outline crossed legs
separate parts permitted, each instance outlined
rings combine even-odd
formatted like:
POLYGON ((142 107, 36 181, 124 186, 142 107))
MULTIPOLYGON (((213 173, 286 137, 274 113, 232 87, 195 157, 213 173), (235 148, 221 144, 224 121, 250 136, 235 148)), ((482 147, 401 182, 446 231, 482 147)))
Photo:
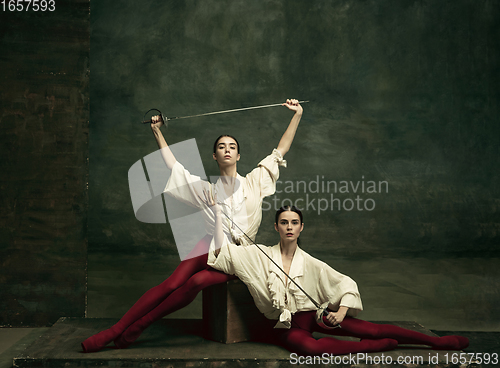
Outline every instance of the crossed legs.
POLYGON ((169 314, 186 306, 193 301, 198 293, 203 289, 209 286, 227 281, 236 277, 224 273, 208 267, 207 269, 198 272, 188 279, 185 284, 177 289, 159 305, 130 326, 115 340, 115 345, 120 348, 126 348, 138 338, 144 330, 154 322, 169 314))
POLYGON ((428 335, 388 324, 376 324, 350 317, 346 317, 341 324, 342 328, 334 329, 324 329, 315 323, 315 311, 298 312, 293 316, 291 329, 276 332, 280 344, 287 349, 301 355, 318 355, 325 353, 337 355, 353 353, 385 351, 394 349, 399 344, 411 344, 428 345, 435 349, 461 350, 468 346, 468 339, 461 336, 451 336, 437 337, 428 335), (346 341, 328 337, 317 339, 313 338, 312 332, 319 332, 332 335, 359 337, 361 341, 346 341))

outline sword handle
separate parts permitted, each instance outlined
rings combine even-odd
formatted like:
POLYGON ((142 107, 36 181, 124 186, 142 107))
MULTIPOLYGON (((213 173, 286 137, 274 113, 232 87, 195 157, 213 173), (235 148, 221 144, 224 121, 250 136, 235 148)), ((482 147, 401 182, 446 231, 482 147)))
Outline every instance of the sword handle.
POLYGON ((144 114, 144 115, 143 119, 141 123, 144 124, 150 124, 152 123, 152 119, 148 120, 144 120, 145 116, 151 111, 157 111, 161 117, 166 127, 168 119, 162 114, 160 110, 153 108, 149 110, 144 114))
MULTIPOLYGON (((167 118, 162 115, 160 115, 162 119, 162 120, 165 124, 168 120, 172 120, 172 118, 167 118)), ((148 120, 145 120, 140 123, 144 124, 148 124, 153 123, 152 120, 152 119, 148 120)))
MULTIPOLYGON (((330 312, 334 312, 332 310, 327 307, 328 308, 323 309, 323 313, 322 311, 323 316, 327 316, 330 312)), ((340 324, 338 324, 334 326, 330 326, 333 328, 342 328, 340 324)))

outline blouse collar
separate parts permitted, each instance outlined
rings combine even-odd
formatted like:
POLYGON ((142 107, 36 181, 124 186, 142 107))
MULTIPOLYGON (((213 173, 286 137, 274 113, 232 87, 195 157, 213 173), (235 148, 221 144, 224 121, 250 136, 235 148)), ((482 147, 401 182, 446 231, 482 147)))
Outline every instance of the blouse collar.
POLYGON ((239 212, 239 211, 244 203, 246 197, 243 188, 244 178, 237 173, 233 194, 230 196, 228 196, 224 188, 224 184, 219 176, 215 184, 215 191, 217 195, 218 200, 226 201, 230 197, 232 197, 232 208, 233 212, 239 212))
MULTIPOLYGON (((289 276, 293 279, 298 277, 303 276, 304 268, 304 257, 303 252, 298 245, 294 254, 289 272, 289 276)), ((284 270, 282 260, 280 243, 279 243, 271 248, 272 259, 284 270)), ((270 272, 274 272, 285 284, 286 277, 283 272, 278 269, 275 264, 271 264, 270 272)))

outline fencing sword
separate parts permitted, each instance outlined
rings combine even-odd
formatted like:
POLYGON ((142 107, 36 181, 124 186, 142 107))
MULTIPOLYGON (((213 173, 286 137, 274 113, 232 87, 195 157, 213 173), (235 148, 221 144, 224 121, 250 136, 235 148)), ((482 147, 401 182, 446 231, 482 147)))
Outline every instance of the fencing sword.
MULTIPOLYGON (((221 208, 221 211, 232 224, 234 226, 249 240, 283 273, 296 287, 306 295, 307 298, 314 304, 317 309, 316 318, 316 322, 322 327, 328 329, 341 328, 340 324, 333 326, 326 325, 323 321, 323 316, 327 316, 330 312, 334 312, 328 308, 328 302, 320 304, 312 297, 294 280, 257 244, 236 224, 232 218, 230 218, 221 208)), ((228 206, 224 203, 218 202, 218 204, 228 206)))
MULTIPOLYGON (((275 103, 277 104, 272 104, 240 108, 211 112, 193 115, 177 117, 167 117, 162 114, 161 111, 155 108, 148 110, 144 115, 142 122, 142 124, 147 124, 152 123, 152 120, 144 120, 146 115, 151 111, 157 111, 162 118, 163 122, 167 125, 167 122, 172 120, 183 119, 198 117, 235 112, 250 110, 266 108, 278 106, 282 106, 284 103, 275 103)), ((310 101, 298 101, 298 103, 307 103, 310 101)))

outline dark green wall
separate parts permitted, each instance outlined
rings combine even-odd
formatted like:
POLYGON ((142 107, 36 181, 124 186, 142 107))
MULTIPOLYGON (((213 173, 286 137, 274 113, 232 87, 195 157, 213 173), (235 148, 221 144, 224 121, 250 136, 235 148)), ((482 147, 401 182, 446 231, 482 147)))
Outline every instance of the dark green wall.
POLYGON ((56 0, 55 12, 35 12, 31 10, 20 12, 0 11, 0 150, 1 154, 0 169, 0 326, 20 326, 47 325, 53 323, 61 316, 83 316, 86 308, 87 213, 89 88, 89 1, 67 0, 56 0))
MULTIPOLYGON (((307 99, 304 115, 291 151, 286 156, 290 166, 282 172, 282 180, 309 181, 324 176, 324 181, 388 181, 388 193, 361 194, 362 199, 373 198, 377 207, 372 211, 304 211, 307 226, 302 237, 308 251, 322 258, 333 253, 345 259, 366 261, 377 257, 440 259, 499 257, 499 93, 499 2, 485 0, 407 1, 146 1, 96 1, 91 8, 91 108, 90 119, 89 246, 90 268, 99 283, 89 285, 96 293, 128 308, 130 301, 171 273, 178 262, 169 226, 143 224, 134 219, 126 175, 131 164, 157 148, 149 127, 138 124, 144 111, 156 106, 168 116, 180 116, 231 108, 279 102, 287 98, 307 99), (124 277, 138 268, 146 273, 151 258, 156 262, 154 280, 131 280, 136 293, 125 302, 107 270, 113 269, 124 277), (128 260, 138 260, 132 267, 128 260)), ((292 115, 284 107, 172 122, 165 135, 170 144, 196 137, 208 175, 218 173, 210 155, 213 141, 221 132, 237 135, 243 152, 238 171, 244 175, 277 144, 292 115)), ((277 242, 272 226, 273 213, 266 212, 257 240, 264 243, 277 242)), ((487 305, 498 305, 498 294, 484 296, 487 305)), ((489 306, 480 317, 484 322, 496 314, 489 306)), ((309 194, 310 198, 330 198, 330 193, 309 194)), ((337 194, 333 197, 355 199, 357 194, 337 194)), ((497 287, 500 279, 494 275, 492 285, 497 287)), ((297 193, 289 198, 305 197, 306 193, 297 193)), ((474 303, 472 297, 463 303, 474 303)))

